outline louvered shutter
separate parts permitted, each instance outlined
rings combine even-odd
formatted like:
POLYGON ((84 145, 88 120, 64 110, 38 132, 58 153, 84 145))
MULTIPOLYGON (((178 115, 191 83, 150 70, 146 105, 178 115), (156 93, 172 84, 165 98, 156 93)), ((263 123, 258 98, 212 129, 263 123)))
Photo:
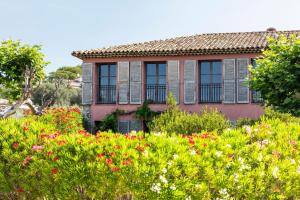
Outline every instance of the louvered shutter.
POLYGON ((248 71, 249 59, 245 58, 240 58, 242 59, 237 59, 236 63, 237 69, 237 102, 240 103, 249 103, 249 90, 248 77, 249 73, 248 71))
POLYGON ((235 103, 235 59, 225 59, 223 60, 224 72, 224 94, 223 103, 235 103))
POLYGON ((85 105, 91 105, 93 100, 92 91, 92 84, 93 64, 91 63, 83 63, 82 66, 82 104, 85 105))
POLYGON ((118 130, 119 132, 124 134, 129 132, 129 123, 130 125, 129 121, 118 121, 118 130))
POLYGON ((118 62, 118 88, 119 104, 128 104, 128 100, 129 84, 129 62, 118 62))
POLYGON ((142 129, 142 125, 141 120, 131 120, 130 123, 130 131, 134 130, 135 131, 141 131, 142 129))
POLYGON ((141 62, 139 61, 133 61, 135 62, 130 62, 130 104, 141 104, 141 91, 142 87, 141 82, 141 62))
POLYGON ((187 104, 194 104, 195 102, 195 77, 196 61, 194 60, 188 60, 184 62, 184 103, 187 104))
POLYGON ((171 92, 172 94, 176 99, 177 103, 179 103, 179 61, 168 61, 168 92, 171 92))

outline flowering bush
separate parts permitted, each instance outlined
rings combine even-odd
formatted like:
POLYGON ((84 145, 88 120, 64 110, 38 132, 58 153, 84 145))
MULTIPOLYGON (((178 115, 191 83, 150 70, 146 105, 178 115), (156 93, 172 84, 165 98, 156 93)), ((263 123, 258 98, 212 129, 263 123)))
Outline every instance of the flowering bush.
MULTIPOLYGON (((190 135, 169 135, 165 133, 153 133, 145 136, 141 133, 132 132, 124 135, 107 132, 100 132, 96 135, 92 135, 75 127, 71 128, 64 134, 65 127, 60 124, 61 129, 57 131, 57 125, 53 123, 47 123, 51 116, 36 118, 30 118, 19 120, 9 119, 0 121, 0 199, 12 198, 19 199, 151 199, 297 199, 300 195, 300 124, 282 122, 277 119, 263 119, 260 124, 252 126, 246 126, 239 129, 227 129, 221 134, 214 132, 206 132, 190 135)), ((57 120, 54 116, 53 122, 57 120)))

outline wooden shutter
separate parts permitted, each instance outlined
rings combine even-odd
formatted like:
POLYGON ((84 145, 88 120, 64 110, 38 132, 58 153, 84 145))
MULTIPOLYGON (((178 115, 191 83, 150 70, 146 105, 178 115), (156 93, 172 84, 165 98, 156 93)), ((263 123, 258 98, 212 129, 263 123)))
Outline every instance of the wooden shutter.
POLYGON ((82 104, 85 105, 91 105, 93 100, 92 89, 92 85, 93 79, 92 81, 93 68, 93 64, 91 63, 83 63, 82 66, 82 104))
POLYGON ((179 103, 179 61, 168 61, 168 92, 171 92, 176 99, 177 103, 179 103))
POLYGON ((128 100, 129 84, 129 62, 118 62, 118 88, 119 104, 128 104, 128 100))
POLYGON ((133 61, 135 62, 130 62, 130 104, 141 104, 141 91, 142 87, 141 84, 141 62, 139 61, 133 61))
POLYGON ((237 103, 249 103, 249 90, 248 77, 249 73, 248 71, 249 59, 245 58, 240 58, 242 59, 237 59, 236 63, 237 73, 237 103))
POLYGON ((194 60, 186 60, 184 63, 184 103, 187 104, 195 104, 195 78, 196 72, 195 74, 196 65, 196 61, 194 60))
POLYGON ((224 95, 223 102, 226 103, 235 103, 235 59, 225 59, 223 60, 224 72, 224 95))
POLYGON ((130 123, 130 131, 134 130, 135 131, 141 131, 142 129, 142 125, 141 120, 131 120, 130 123))
POLYGON ((130 125, 129 121, 118 121, 118 130, 119 132, 124 134, 129 132, 129 123, 130 125))

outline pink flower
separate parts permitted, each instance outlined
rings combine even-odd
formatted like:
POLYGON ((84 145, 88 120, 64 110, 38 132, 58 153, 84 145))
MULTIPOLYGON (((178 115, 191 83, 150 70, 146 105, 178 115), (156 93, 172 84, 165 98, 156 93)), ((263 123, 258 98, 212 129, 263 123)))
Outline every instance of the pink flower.
POLYGON ((43 149, 43 146, 33 145, 32 150, 37 151, 38 151, 43 149))
POLYGON ((53 168, 52 170, 51 168, 51 174, 54 175, 58 173, 58 169, 57 168, 53 168))

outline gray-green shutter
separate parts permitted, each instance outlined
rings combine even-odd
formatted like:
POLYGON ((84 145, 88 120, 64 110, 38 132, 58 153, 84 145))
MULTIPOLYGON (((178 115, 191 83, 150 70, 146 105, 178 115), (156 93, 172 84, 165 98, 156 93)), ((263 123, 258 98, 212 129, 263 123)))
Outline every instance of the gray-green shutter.
POLYGON ((82 104, 85 105, 91 105, 93 101, 92 88, 93 83, 92 85, 93 79, 92 81, 93 68, 93 64, 91 63, 83 63, 82 66, 82 104))
POLYGON ((249 59, 245 58, 241 58, 236 60, 237 76, 237 103, 249 103, 249 90, 248 77, 249 73, 248 71, 249 59))
POLYGON ((119 104, 128 104, 128 100, 129 84, 129 62, 118 62, 118 90, 119 104))
POLYGON ((195 78, 196 72, 195 74, 196 65, 196 61, 194 60, 187 60, 185 61, 184 62, 184 103, 187 104, 195 104, 195 78))
POLYGON ((168 92, 171 92, 172 94, 176 99, 177 103, 179 103, 179 61, 175 60, 171 60, 173 61, 168 61, 168 92))
POLYGON ((130 62, 130 104, 141 104, 141 91, 142 87, 141 82, 141 62, 139 61, 132 61, 134 62, 130 62))
POLYGON ((224 74, 224 94, 223 103, 235 103, 235 59, 225 59, 223 60, 224 74))

